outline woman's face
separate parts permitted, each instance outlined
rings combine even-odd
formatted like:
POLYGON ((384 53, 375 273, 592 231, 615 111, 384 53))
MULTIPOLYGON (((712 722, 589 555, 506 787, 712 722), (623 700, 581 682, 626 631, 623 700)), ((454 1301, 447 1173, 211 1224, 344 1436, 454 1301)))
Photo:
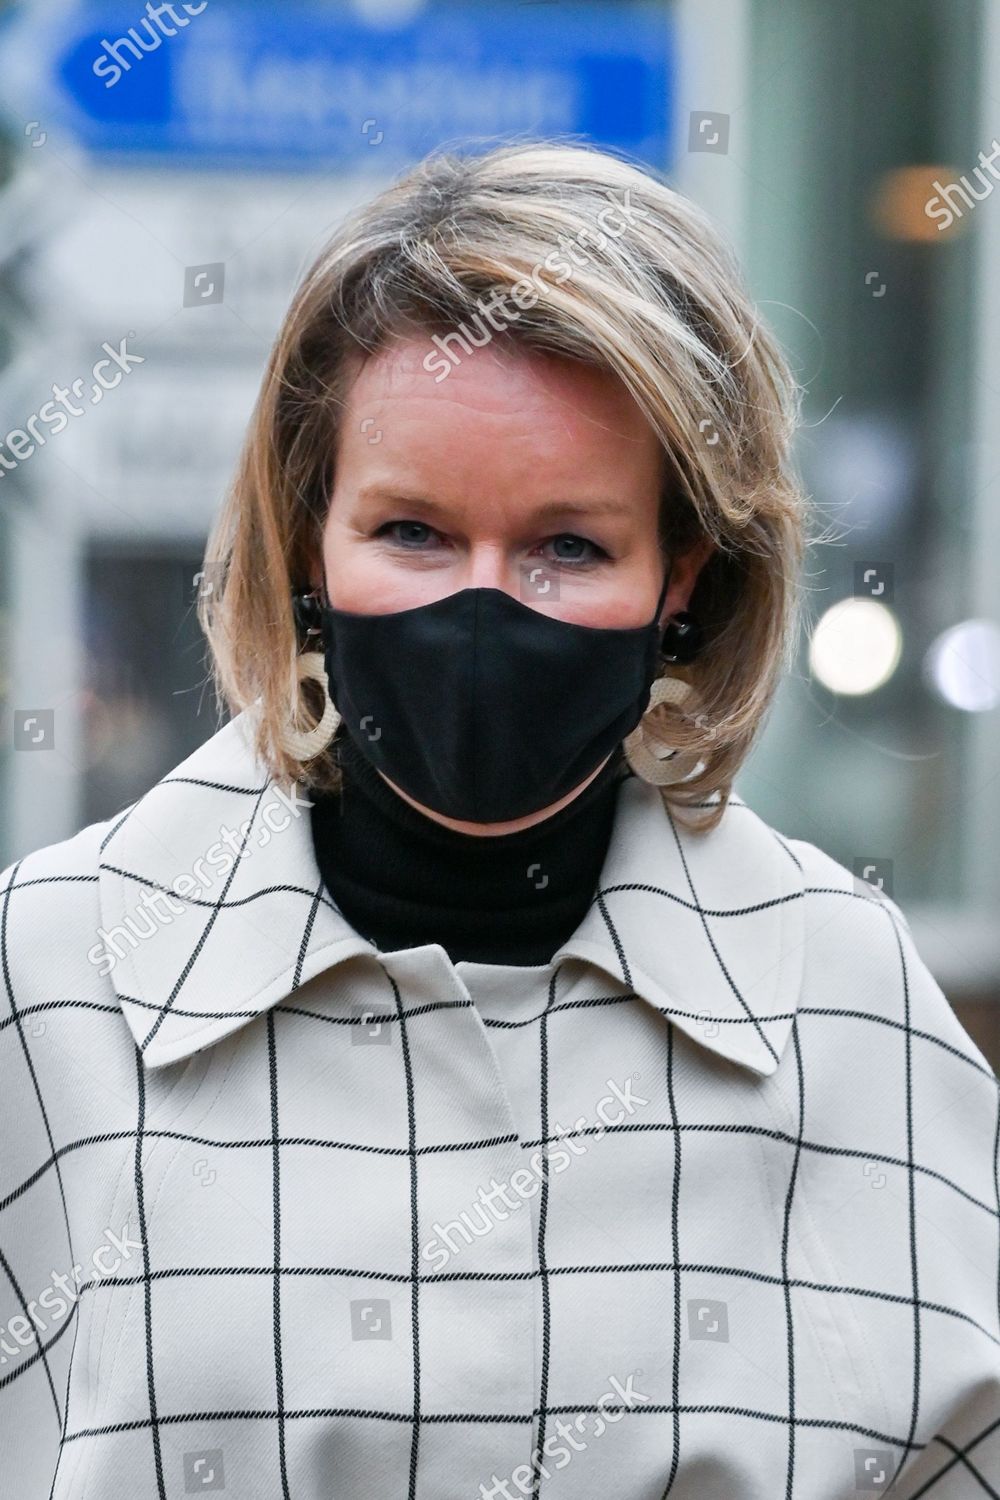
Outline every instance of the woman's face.
MULTIPOLYGON (((591 626, 634 627, 651 621, 666 570, 656 537, 663 457, 657 438, 624 386, 609 375, 570 361, 532 352, 476 348, 439 383, 422 365, 433 346, 428 338, 401 342, 365 362, 354 380, 342 418, 335 484, 311 584, 319 587, 324 567, 330 603, 359 614, 391 612, 427 604, 467 587, 494 587, 556 618, 591 626)), ((480 834, 515 832, 561 809, 599 773, 600 767, 552 806, 502 824, 475 824, 438 814, 390 783, 411 805, 456 831, 480 834)), ((673 560, 670 588, 659 619, 684 608, 711 543, 673 560)))
MULTIPOLYGON (((663 458, 656 436, 625 387, 610 375, 567 360, 523 350, 475 348, 440 382, 422 364, 433 347, 428 338, 403 341, 367 360, 354 381, 343 416, 334 488, 324 531, 323 554, 330 603, 349 611, 380 613, 415 607, 468 587, 491 586, 558 618, 593 626, 628 627, 646 624, 652 617, 666 567, 656 540, 663 458)), ((710 546, 676 559, 660 620, 685 606, 710 546)))

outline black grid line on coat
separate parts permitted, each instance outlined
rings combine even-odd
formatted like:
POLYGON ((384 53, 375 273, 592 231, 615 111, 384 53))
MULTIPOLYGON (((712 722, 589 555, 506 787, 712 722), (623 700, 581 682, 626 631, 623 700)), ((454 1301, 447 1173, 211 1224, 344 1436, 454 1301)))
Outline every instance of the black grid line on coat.
MULTIPOLYGON (((912 1306, 912 1297, 904 1294, 766 1273, 735 1265, 712 1262, 635 1262, 585 1263, 568 1266, 546 1265, 549 1279, 564 1276, 590 1276, 658 1273, 674 1275, 713 1273, 741 1279, 763 1286, 788 1287, 834 1295, 864 1298, 889 1305, 912 1306)), ((368 1267, 315 1265, 311 1266, 280 1266, 279 1276, 359 1278, 396 1285, 411 1285, 412 1273, 390 1272, 368 1267)), ((276 1276, 273 1264, 158 1268, 149 1274, 152 1281, 171 1278, 276 1276)), ((419 1275, 421 1285, 455 1282, 513 1282, 540 1279, 538 1269, 519 1271, 482 1271, 430 1272, 419 1275)), ((1000 1349, 1000 1339, 970 1315, 944 1304, 922 1299, 917 1311, 937 1313, 968 1324, 1000 1349)), ((130 1276, 108 1275, 101 1280, 102 1288, 127 1288, 145 1280, 140 1272, 130 1276)), ((94 1290, 89 1283, 80 1290, 83 1297, 94 1290)), ((58 1334, 49 1343, 55 1344, 58 1334)))
POLYGON ((159 1500, 167 1500, 163 1468, 155 1388, 155 1366, 152 1325, 152 1284, 150 1276, 150 1260, 144 1198, 144 1184, 142 1154, 146 1093, 146 1084, 141 1049, 137 1044, 135 1048, 138 1092, 138 1120, 135 1138, 134 1172, 137 1210, 143 1257, 144 1309, 147 1382, 155 1472, 159 1500))
MULTIPOLYGON (((752 1422, 765 1422, 788 1427, 788 1413, 721 1403, 652 1403, 631 1407, 611 1402, 550 1403, 545 1410, 545 1416, 588 1414, 597 1415, 619 1410, 623 1416, 639 1418, 666 1415, 719 1415, 744 1418, 752 1422)), ((421 1413, 421 1426, 524 1426, 530 1435, 537 1429, 538 1407, 528 1412, 489 1411, 421 1413)), ((349 1407, 312 1407, 303 1410, 284 1408, 285 1422, 321 1418, 363 1419, 375 1422, 392 1422, 414 1428, 413 1411, 349 1407)), ((833 1418, 795 1417, 794 1427, 808 1431, 823 1430, 843 1432, 906 1448, 906 1452, 920 1452, 930 1444, 917 1440, 910 1441, 875 1427, 833 1418)), ((273 1424, 278 1416, 277 1406, 243 1409, 207 1409, 161 1414, 157 1419, 156 1426, 171 1426, 189 1422, 258 1421, 273 1424)), ((68 1435, 66 1443, 153 1428, 152 1419, 140 1418, 80 1429, 68 1435)), ((994 1421, 986 1431, 996 1430, 994 1421)), ((930 1441, 941 1441, 937 1434, 930 1441)))
POLYGON ((793 1197, 797 1180, 805 1113, 805 1092, 802 1057, 796 1016, 792 1023, 792 1038, 796 1068, 798 1119, 798 1130, 785 1199, 782 1231, 781 1270, 785 1306, 788 1370, 789 1416, 788 1456, 786 1476, 786 1500, 790 1500, 794 1492, 795 1432, 796 1405, 794 1320, 792 1299, 788 1271, 788 1248, 793 1197))
POLYGON ((419 1317, 420 1253, 419 1239, 418 1166, 415 1092, 408 1030, 408 1020, 403 1009, 401 992, 394 979, 388 975, 393 991, 399 1020, 406 1093, 409 1169, 410 1181, 411 1265, 411 1317, 413 1404, 408 1494, 410 1500, 415 1500, 417 1480, 421 1411, 420 1331, 419 1317))
POLYGON ((274 1015, 273 1009, 267 1015, 267 1039, 270 1104, 272 1131, 273 1233, 274 1253, 273 1280, 273 1335, 277 1408, 279 1460, 283 1500, 290 1500, 287 1471, 285 1433, 282 1336, 281 1331, 281 1219, 277 1057, 274 1015))
POLYGON ((666 1064, 667 1094, 674 1145, 674 1165, 671 1196, 671 1244, 673 1264, 674 1303, 673 1316, 672 1389, 674 1416, 672 1426, 672 1449, 670 1470, 662 1498, 666 1500, 675 1481, 680 1460, 680 1366, 682 1287, 682 1268, 680 1262, 680 1238, 679 1215, 682 1157, 682 1138, 676 1102, 674 1078, 674 1049, 675 1031, 673 1022, 668 1019, 666 1037, 666 1064))
MULTIPOLYGON (((707 1122, 687 1122, 678 1128, 687 1133, 724 1133, 742 1136, 757 1136, 794 1146, 800 1144, 803 1150, 826 1156, 860 1160, 895 1167, 909 1167, 907 1160, 894 1154, 803 1139, 798 1143, 796 1137, 778 1128, 757 1125, 707 1122)), ((64 1144, 0 1202, 0 1213, 35 1184, 60 1158, 86 1147, 135 1139, 131 1129, 80 1138, 64 1144)), ((675 1126, 665 1122, 625 1122, 563 1131, 553 1136, 523 1139, 523 1146, 538 1149, 565 1140, 584 1139, 600 1130, 605 1135, 673 1132, 675 1126)), ((271 1136, 229 1139, 158 1127, 144 1131, 144 1139, 171 1139, 221 1150, 271 1149, 273 1142, 271 1136)), ((395 1147, 317 1137, 278 1137, 279 1146, 307 1146, 382 1156, 411 1156, 408 1147, 395 1147)), ((939 1170, 914 1161, 913 1172, 942 1184, 961 1198, 1000 1221, 1000 1207, 980 1199, 939 1170)), ((416 1157, 476 1150, 517 1140, 517 1135, 506 1134, 456 1143, 438 1143, 415 1147, 416 1157)))
MULTIPOLYGON (((905 1107, 907 1142, 907 1176, 910 1254, 913 1298, 913 1335, 914 1347, 911 1416, 908 1438, 912 1438, 918 1421, 920 1398, 921 1327, 920 1320, 916 1217, 916 1188, 913 1161, 912 1037, 910 1031, 910 995, 905 955, 896 924, 891 923, 900 961, 905 1025, 905 1107)), ((904 1454, 897 1463, 896 1478, 905 1460, 904 1454)))
MULTIPOLYGON (((549 1190, 548 1155, 543 1150, 537 1243, 537 1258, 542 1310, 542 1348, 539 1393, 537 1438, 532 1458, 532 1500, 537 1500, 542 1479, 542 1454, 544 1449, 551 1342, 551 1307, 545 1244, 549 1190)), ((547 1140, 549 1133, 549 1072, 548 1017, 555 994, 557 970, 550 979, 546 1006, 539 1021, 540 1124, 542 1136, 547 1140)), ((525 1142, 525 1150, 531 1147, 525 1142)))

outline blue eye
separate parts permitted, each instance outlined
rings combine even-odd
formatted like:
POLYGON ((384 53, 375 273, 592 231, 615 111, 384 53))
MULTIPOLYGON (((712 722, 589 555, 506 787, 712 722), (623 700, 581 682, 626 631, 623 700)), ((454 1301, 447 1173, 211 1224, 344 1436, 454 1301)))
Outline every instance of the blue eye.
POLYGON ((556 561, 570 565, 581 565, 608 557, 608 553, 597 544, 585 538, 569 533, 563 533, 552 539, 552 546, 565 541, 591 549, 591 554, 582 556, 577 553, 557 555, 556 561))
MULTIPOLYGON (((608 559, 610 555, 606 550, 590 540, 572 533, 561 533, 541 545, 556 548, 568 542, 571 548, 570 552, 557 551, 553 560, 556 564, 579 568, 608 559)), ((373 532, 375 537, 380 538, 384 536, 406 550, 426 550, 423 544, 438 534, 426 523, 408 519, 399 519, 384 523, 373 532)))
MULTIPOLYGON (((375 534, 378 538, 397 527, 404 528, 414 528, 423 533, 431 533, 432 529, 425 523, 409 520, 389 521, 377 529, 375 534)), ((411 550, 416 550, 411 544, 415 541, 419 542, 425 538, 411 538, 407 540, 399 536, 395 536, 391 539, 398 542, 405 547, 411 547, 411 550)))

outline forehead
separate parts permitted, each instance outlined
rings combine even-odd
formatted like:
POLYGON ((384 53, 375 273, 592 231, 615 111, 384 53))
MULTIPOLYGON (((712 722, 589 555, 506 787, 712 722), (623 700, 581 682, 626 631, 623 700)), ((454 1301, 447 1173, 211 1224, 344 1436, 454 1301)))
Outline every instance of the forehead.
POLYGON ((427 482, 420 468, 437 464, 436 485, 446 487, 450 475, 462 490, 471 478, 481 494, 484 482, 508 480, 544 490, 572 481, 576 489, 590 480, 601 490, 625 495, 660 479, 663 456, 660 441, 623 383, 611 372, 501 339, 464 353, 443 380, 439 378, 443 356, 429 335, 411 336, 354 365, 340 443, 341 473, 375 475, 391 485, 401 464, 418 485, 427 482))
POLYGON ((443 410, 457 403, 475 412, 504 414, 512 401, 550 407, 566 420, 576 413, 604 424, 611 421, 633 435, 648 425, 625 385, 611 371, 500 338, 466 351, 453 342, 447 345, 458 360, 442 375, 446 355, 430 333, 402 338, 364 360, 352 362, 350 400, 428 400, 443 410))

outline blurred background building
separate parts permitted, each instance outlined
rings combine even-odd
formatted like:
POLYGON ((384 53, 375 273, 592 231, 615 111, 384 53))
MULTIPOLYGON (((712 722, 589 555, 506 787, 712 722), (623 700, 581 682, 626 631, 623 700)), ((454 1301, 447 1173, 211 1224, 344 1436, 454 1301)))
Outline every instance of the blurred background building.
POLYGON ((1000 142, 1000 8, 983 0, 519 0, 341 0, 334 2, 32 0, 0 8, 3 132, 0 141, 0 865, 125 807, 218 727, 195 610, 204 541, 231 472, 271 343, 298 277, 344 212, 431 148, 520 135, 584 139, 632 154, 701 202, 735 243, 760 310, 777 332, 807 393, 798 464, 833 534, 807 560, 809 613, 797 660, 738 789, 779 831, 817 843, 862 878, 881 883, 907 912, 919 948, 970 1032, 1000 1068, 1000 287, 1000 142))

